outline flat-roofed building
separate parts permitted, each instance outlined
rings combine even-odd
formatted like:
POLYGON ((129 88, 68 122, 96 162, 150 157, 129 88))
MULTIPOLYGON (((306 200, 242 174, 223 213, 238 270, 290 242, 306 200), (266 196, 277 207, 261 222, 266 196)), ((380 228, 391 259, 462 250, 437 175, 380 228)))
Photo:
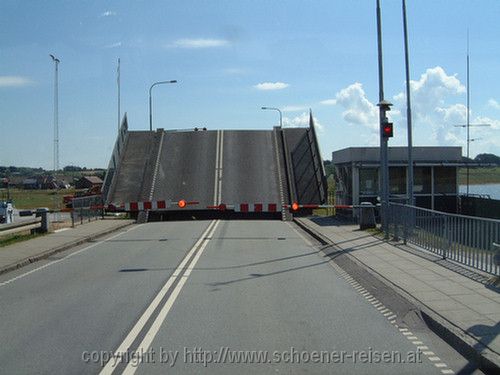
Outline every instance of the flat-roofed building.
MULTIPOLYGON (((456 212, 459 192, 458 183, 458 167, 463 165, 461 147, 413 147, 414 173, 414 190, 415 202, 417 206, 443 211, 456 212)), ((362 202, 368 202, 377 203, 380 190, 380 147, 350 147, 332 153, 332 163, 335 167, 336 181, 336 204, 345 205, 356 205, 362 202)), ((388 153, 389 167, 389 186, 390 201, 405 202, 407 195, 407 176, 408 156, 406 147, 389 147, 388 153)))

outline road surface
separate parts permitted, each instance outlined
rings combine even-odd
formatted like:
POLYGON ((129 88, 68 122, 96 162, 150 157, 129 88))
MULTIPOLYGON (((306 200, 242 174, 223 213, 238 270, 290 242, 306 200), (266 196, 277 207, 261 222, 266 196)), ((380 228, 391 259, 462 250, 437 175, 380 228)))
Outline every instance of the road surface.
MULTIPOLYGON (((441 370, 418 352, 416 347, 379 311, 342 278, 316 246, 289 222, 262 221, 210 221, 160 222, 135 225, 104 240, 70 250, 33 265, 0 277, 0 373, 11 374, 43 373, 47 374, 112 373, 162 374, 166 372, 184 374, 208 372, 214 374, 252 373, 267 374, 291 373, 442 374, 441 370)), ((455 371, 466 362, 429 332, 422 332, 418 335, 455 371)))

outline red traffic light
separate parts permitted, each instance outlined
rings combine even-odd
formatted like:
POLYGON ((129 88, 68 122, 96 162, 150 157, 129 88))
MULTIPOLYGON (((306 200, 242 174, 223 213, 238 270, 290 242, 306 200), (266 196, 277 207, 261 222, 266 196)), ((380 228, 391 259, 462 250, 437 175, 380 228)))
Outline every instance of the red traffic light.
POLYGON ((393 137, 393 123, 385 123, 383 126, 383 136, 387 138, 392 137, 393 137))

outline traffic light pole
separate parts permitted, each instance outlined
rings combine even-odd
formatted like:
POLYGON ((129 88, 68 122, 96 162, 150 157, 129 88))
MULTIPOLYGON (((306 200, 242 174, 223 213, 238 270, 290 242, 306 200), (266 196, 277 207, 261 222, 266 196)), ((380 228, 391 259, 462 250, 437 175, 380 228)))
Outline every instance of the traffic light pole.
POLYGON ((388 159, 388 139, 384 134, 384 124, 388 122, 386 113, 390 108, 390 104, 384 100, 383 75, 382 42, 380 0, 377 0, 376 12, 377 16, 377 31, 378 53, 378 67, 379 89, 379 103, 380 141, 380 164, 381 178, 380 187, 381 209, 381 219, 382 229, 385 233, 386 238, 388 237, 387 224, 388 196, 389 196, 388 185, 389 180, 388 159))

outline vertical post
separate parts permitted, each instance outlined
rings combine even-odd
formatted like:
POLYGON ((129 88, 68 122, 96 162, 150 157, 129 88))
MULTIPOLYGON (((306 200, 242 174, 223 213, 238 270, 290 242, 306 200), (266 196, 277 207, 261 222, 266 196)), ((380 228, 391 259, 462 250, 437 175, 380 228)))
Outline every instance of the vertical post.
POLYGON ((410 84, 409 61, 408 33, 407 28, 406 5, 406 0, 402 0, 403 14, 404 36, 405 60, 406 84, 407 117, 407 126, 408 148, 408 161, 407 186, 408 192, 407 190, 408 197, 407 201, 409 205, 414 205, 414 199, 413 186, 414 182, 413 163, 412 136, 412 118, 411 111, 410 84))
POLYGON ((467 108, 466 117, 467 139, 467 143, 466 148, 467 152, 466 169, 466 181, 467 185, 466 190, 466 195, 469 196, 469 160, 470 138, 470 96, 469 73, 469 31, 467 31, 467 64, 466 69, 467 91, 467 108))
POLYGON ((388 238, 387 218, 388 198, 388 142, 383 133, 383 123, 387 121, 386 112, 390 106, 384 104, 383 72, 382 45, 381 19, 380 0, 377 0, 376 4, 377 28, 378 56, 378 67, 379 89, 379 102, 380 142, 381 182, 381 214, 382 228, 385 232, 385 238, 388 238))
POLYGON ((151 92, 154 85, 154 84, 150 87, 149 92, 149 120, 150 130, 152 133, 152 101, 151 92))
POLYGON ((120 93, 120 58, 118 58, 117 75, 117 89, 118 93, 117 102, 117 110, 118 114, 117 123, 118 135, 120 131, 120 116, 121 112, 120 107, 121 102, 120 93))

